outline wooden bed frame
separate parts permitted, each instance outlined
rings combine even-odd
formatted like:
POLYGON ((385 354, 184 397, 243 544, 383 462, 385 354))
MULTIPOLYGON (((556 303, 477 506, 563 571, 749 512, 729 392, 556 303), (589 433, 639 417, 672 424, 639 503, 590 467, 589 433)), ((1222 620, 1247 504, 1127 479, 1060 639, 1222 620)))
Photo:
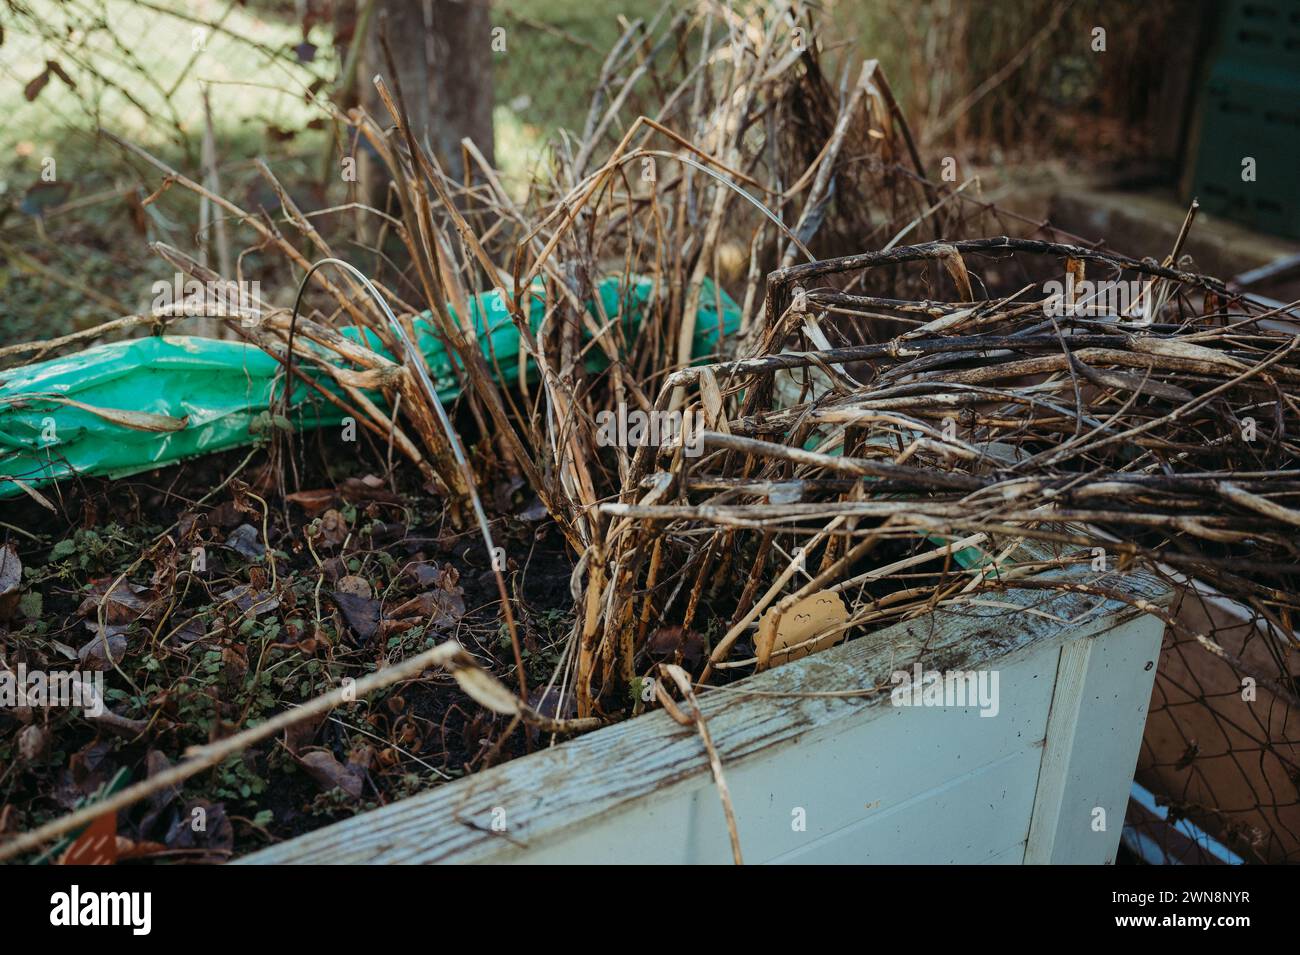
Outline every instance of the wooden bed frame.
MULTIPOLYGON (((1125 603, 1080 593, 1021 589, 987 598, 990 602, 937 611, 699 696, 732 796, 745 861, 816 863, 1113 863, 1159 655, 1163 623, 1125 603), (998 672, 997 716, 981 716, 978 707, 897 706, 890 698, 891 675, 918 662, 930 670, 998 672), (825 695, 875 686, 887 688, 871 695, 825 695)), ((657 711, 571 740, 252 854, 238 863, 723 863, 732 861, 724 816, 699 734, 657 711)), ((1132 573, 1106 578, 1105 587, 1162 606, 1170 595, 1153 577, 1132 573)), ((1082 580, 1091 578, 1080 568, 1060 573, 1082 580)))

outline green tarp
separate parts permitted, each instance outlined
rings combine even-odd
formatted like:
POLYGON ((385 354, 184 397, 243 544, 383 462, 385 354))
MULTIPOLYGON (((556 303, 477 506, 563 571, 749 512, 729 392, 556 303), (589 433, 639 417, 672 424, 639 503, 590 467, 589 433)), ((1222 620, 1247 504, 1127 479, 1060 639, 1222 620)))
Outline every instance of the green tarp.
MULTIPOLYGON (((0 499, 24 493, 20 483, 35 488, 75 475, 119 477, 179 462, 193 456, 253 444, 273 423, 270 409, 278 391, 279 362, 257 347, 241 342, 169 335, 128 340, 89 348, 77 354, 0 371, 0 499), (168 416, 177 430, 149 431, 122 424, 120 412, 168 416)), ((519 336, 498 291, 476 295, 471 304, 475 330, 485 356, 507 386, 519 377, 519 336)), ((626 332, 634 335, 655 291, 651 280, 640 276, 625 284, 615 277, 602 280, 597 289, 606 318, 619 318, 626 332)), ((720 336, 734 333, 739 325, 739 308, 725 293, 707 282, 696 322, 695 355, 716 353, 720 336)), ((425 355, 441 399, 449 402, 460 393, 453 361, 424 320, 416 320, 416 345, 425 355)), ((302 430, 340 422, 343 412, 301 382, 291 397, 290 425, 302 430)), ((387 355, 374 332, 347 327, 342 333, 387 355)), ((529 300, 530 327, 537 330, 547 308, 539 290, 529 300)), ((317 371, 316 382, 338 393, 332 378, 317 371)), ((601 356, 592 348, 594 367, 601 356)), ((598 317, 594 302, 587 311, 598 317)))

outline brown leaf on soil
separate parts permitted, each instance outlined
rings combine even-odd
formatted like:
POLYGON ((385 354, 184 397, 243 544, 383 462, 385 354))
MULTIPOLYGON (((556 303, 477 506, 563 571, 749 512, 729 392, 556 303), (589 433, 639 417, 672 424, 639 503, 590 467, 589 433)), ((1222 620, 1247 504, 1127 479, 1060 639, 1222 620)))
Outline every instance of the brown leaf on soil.
POLYGON ((458 595, 464 592, 458 585, 460 574, 458 570, 451 564, 444 564, 436 578, 437 585, 443 590, 458 595))
POLYGON ((420 617, 395 618, 384 618, 379 625, 378 634, 383 640, 391 636, 403 633, 411 629, 421 626, 424 622, 420 617))
POLYGON ((170 850, 191 850, 198 849, 206 851, 184 856, 183 861, 196 864, 205 864, 223 862, 230 856, 233 845, 233 828, 226 814, 224 803, 213 803, 203 799, 195 799, 184 805, 164 840, 170 850))
POLYGON ((260 532, 250 524, 244 523, 235 528, 227 538, 225 545, 235 551, 241 556, 248 560, 256 560, 260 558, 266 553, 266 549, 260 538, 260 532))
POLYGON ((117 831, 116 814, 109 812, 95 819, 72 843, 59 858, 58 865, 114 865, 117 860, 117 831))
POLYGON ((55 788, 54 797, 60 806, 70 810, 95 793, 112 778, 118 768, 113 752, 116 743, 97 738, 72 755, 55 788))
POLYGON ((301 721, 286 728, 284 736, 284 744, 289 753, 296 757, 304 748, 312 743, 326 719, 328 714, 322 713, 314 717, 301 721))
POLYGON ((338 492, 333 489, 316 489, 296 492, 285 496, 286 501, 296 504, 303 509, 308 516, 313 518, 319 516, 338 502, 339 498, 338 492))
POLYGON ((316 628, 310 635, 298 640, 294 645, 298 651, 308 656, 314 656, 322 650, 330 647, 330 640, 322 629, 316 628))
POLYGON ((372 597, 372 589, 370 583, 363 577, 352 575, 346 575, 339 579, 336 585, 336 590, 358 598, 368 599, 372 597))
POLYGON ((100 578, 92 582, 92 588, 77 609, 78 615, 98 620, 100 602, 104 602, 104 618, 106 623, 112 625, 125 625, 140 619, 155 619, 158 613, 157 594, 144 587, 122 581, 109 591, 116 578, 100 578))
POLYGON ((199 615, 195 615, 186 621, 168 635, 169 643, 184 647, 203 639, 207 636, 207 628, 203 620, 199 615))
MULTIPOLYGON (((141 820, 138 829, 138 834, 145 837, 155 833, 155 828, 167 809, 180 795, 180 786, 170 786, 150 794, 146 800, 149 810, 141 820)), ((146 755, 146 769, 148 778, 152 778, 172 767, 171 762, 165 754, 155 749, 150 749, 146 755)))
POLYGON ((218 600, 223 604, 231 604, 242 614, 250 614, 256 617, 279 608, 280 602, 278 598, 270 595, 256 593, 247 585, 242 584, 218 595, 218 600))
POLYGON ((321 561, 321 571, 327 581, 335 585, 341 578, 348 575, 348 570, 345 562, 337 557, 328 557, 321 561))
POLYGON ((370 597, 348 592, 346 589, 335 589, 332 593, 335 602, 343 614, 349 625, 359 638, 367 641, 377 632, 381 618, 381 609, 380 602, 370 597))
POLYGON ((368 475, 362 478, 350 477, 343 482, 340 489, 345 500, 352 504, 369 501, 377 501, 387 503, 400 503, 401 498, 390 491, 378 477, 372 475, 368 475))
POLYGON ((319 526, 319 537, 322 542, 331 546, 340 546, 348 536, 348 528, 346 520, 338 510, 330 508, 321 516, 319 526))
POLYGON ((460 578, 459 571, 449 563, 439 565, 433 562, 422 561, 407 565, 403 572, 415 579, 416 583, 422 588, 435 587, 451 593, 460 594, 464 591, 457 585, 460 578))
POLYGON ((19 602, 22 576, 22 565, 14 545, 7 545, 0 549, 0 620, 8 620, 13 614, 19 602))
POLYGON ((207 522, 210 526, 223 529, 232 529, 240 524, 245 523, 247 518, 256 516, 256 512, 252 508, 235 501, 226 501, 210 510, 207 515, 207 522))
POLYGON ((360 743, 348 752, 348 765, 363 771, 373 768, 375 758, 375 750, 369 743, 360 743))
POLYGON ((679 661, 689 669, 693 668, 704 659, 704 636, 694 630, 687 630, 679 625, 657 628, 647 640, 646 649, 651 658, 657 661, 679 661))
POLYGON ((402 573, 411 578, 422 588, 434 586, 439 578, 440 568, 436 563, 422 561, 407 564, 402 573))
POLYGON ((32 724, 23 728, 17 736, 19 754, 24 761, 31 762, 40 758, 48 747, 51 737, 50 731, 44 726, 32 724))
POLYGON ((362 796, 364 780, 364 769, 351 763, 344 765, 328 750, 317 749, 306 752, 296 757, 307 773, 326 791, 337 787, 353 798, 358 799, 362 796))
POLYGON ((424 592, 411 598, 392 610, 390 616, 397 619, 415 617, 428 622, 435 627, 453 626, 465 614, 465 604, 458 587, 455 593, 441 589, 424 592))
MULTIPOLYGON (((120 664, 127 650, 128 641, 122 627, 109 626, 105 628, 79 649, 78 658, 81 666, 86 669, 98 671, 106 671, 112 669, 115 663, 120 664)), ((86 621, 87 626, 94 628, 93 622, 86 621)))
POLYGON ((248 661, 238 647, 226 646, 221 649, 221 658, 227 680, 234 684, 242 681, 248 670, 248 661))
MULTIPOLYGON (((368 534, 372 548, 381 548, 404 539, 409 532, 409 528, 406 524, 398 522, 388 523, 381 520, 375 520, 369 525, 368 534)), ((378 506, 372 504, 367 509, 367 515, 378 518, 378 514, 371 514, 372 511, 379 511, 378 506)))

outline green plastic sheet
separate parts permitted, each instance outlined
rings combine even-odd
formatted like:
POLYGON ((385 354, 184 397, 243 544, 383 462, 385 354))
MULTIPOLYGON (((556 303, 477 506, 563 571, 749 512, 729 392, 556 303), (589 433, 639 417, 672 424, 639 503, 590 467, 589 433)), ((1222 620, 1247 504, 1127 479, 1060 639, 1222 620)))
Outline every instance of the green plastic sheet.
MULTIPOLYGON (((253 444, 278 424, 270 409, 282 384, 279 362, 255 346, 243 342, 167 335, 104 344, 64 357, 0 371, 0 500, 77 475, 120 477, 172 464, 199 455, 253 444), (125 424, 120 413, 161 415, 184 422, 174 430, 145 430, 125 424)), ((497 290, 473 297, 469 307, 482 352, 506 386, 519 381, 519 334, 497 290)), ((605 318, 620 320, 627 335, 635 334, 656 290, 650 278, 634 277, 628 282, 608 277, 596 286, 605 318)), ((725 292, 706 282, 697 316, 694 355, 716 353, 721 338, 739 329, 739 307, 725 292)), ((440 397, 449 402, 460 394, 455 364, 424 318, 415 322, 416 346, 424 353, 440 397)), ((302 430, 340 423, 342 411, 300 382, 290 399, 289 426, 302 430)), ((547 311, 540 284, 529 294, 529 322, 535 332, 547 311)), ((343 334, 387 355, 373 331, 345 328, 343 334)), ((338 393, 332 378, 318 371, 316 379, 320 386, 338 393)), ((592 367, 599 367, 601 356, 593 349, 592 367)), ((593 301, 587 309, 596 318, 601 314, 593 301)), ((535 372, 530 358, 525 373, 535 372)))

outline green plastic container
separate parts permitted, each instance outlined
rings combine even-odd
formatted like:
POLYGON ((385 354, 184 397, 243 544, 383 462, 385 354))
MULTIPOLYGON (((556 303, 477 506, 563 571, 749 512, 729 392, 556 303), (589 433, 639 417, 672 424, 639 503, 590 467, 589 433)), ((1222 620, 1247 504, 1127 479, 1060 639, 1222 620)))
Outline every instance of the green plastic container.
POLYGON ((1224 6, 1215 50, 1200 105, 1200 125, 1192 190, 1205 210, 1266 232, 1300 239, 1300 107, 1300 0, 1234 0, 1224 6), (1254 159, 1254 180, 1243 180, 1243 159, 1254 159))

